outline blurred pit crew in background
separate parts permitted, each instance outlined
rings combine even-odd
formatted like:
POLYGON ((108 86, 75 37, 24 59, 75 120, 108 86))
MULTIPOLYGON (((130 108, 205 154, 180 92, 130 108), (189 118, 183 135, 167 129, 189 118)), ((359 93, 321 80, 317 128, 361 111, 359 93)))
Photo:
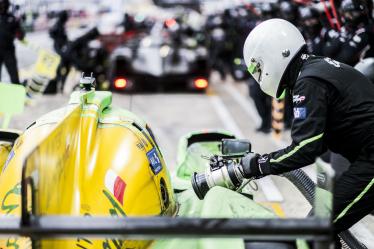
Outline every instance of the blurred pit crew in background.
POLYGON ((226 76, 224 59, 225 55, 226 34, 222 16, 218 15, 213 15, 208 17, 206 25, 206 29, 209 34, 209 48, 208 46, 210 57, 210 67, 218 72, 222 80, 224 80, 226 76))
POLYGON ((11 13, 9 11, 10 4, 9 0, 0 0, 0 81, 1 79, 1 73, 2 65, 4 64, 8 72, 10 77, 10 81, 15 84, 19 84, 20 82, 18 72, 17 61, 15 53, 14 39, 24 40, 25 34, 21 27, 20 21, 11 13))
MULTIPOLYGON (((341 4, 340 9, 343 26, 341 31, 337 32, 333 30, 329 31, 326 36, 328 40, 324 44, 323 51, 323 55, 332 57, 338 61, 354 66, 364 57, 374 57, 373 48, 374 41, 373 38, 373 28, 374 28, 372 20, 372 1, 356 0, 344 0, 341 4)), ((332 152, 328 152, 330 155, 330 163, 336 172, 336 177, 338 180, 349 167, 349 161, 341 155, 332 152)))
POLYGON ((49 34, 53 41, 53 46, 55 51, 61 58, 60 64, 57 70, 56 79, 51 81, 47 88, 46 87, 45 93, 57 93, 57 91, 63 92, 64 87, 66 79, 69 73, 71 67, 71 63, 69 57, 67 53, 68 47, 68 42, 69 42, 66 30, 66 24, 69 18, 68 12, 64 10, 59 13, 57 17, 56 23, 53 25, 49 31, 49 34))
POLYGON ((71 67, 73 67, 82 72, 92 72, 95 76, 97 80, 97 86, 100 90, 102 84, 106 81, 107 77, 106 76, 108 68, 108 61, 109 55, 98 39, 100 34, 97 28, 95 27, 89 30, 74 40, 73 41, 69 41, 66 31, 66 27, 65 26, 69 17, 67 11, 62 11, 58 16, 58 18, 55 24, 50 30, 50 35, 54 42, 54 48, 61 58, 60 64, 57 70, 57 74, 55 79, 50 81, 45 93, 57 93, 58 91, 63 92, 65 83, 71 67))
POLYGON ((373 35, 374 28, 371 15, 370 8, 364 0, 344 0, 341 5, 341 14, 344 25, 341 31, 333 36, 324 51, 324 55, 328 56, 346 64, 353 66, 358 63, 361 58, 368 57, 372 57, 374 54, 374 48, 370 44, 374 44, 373 35))
MULTIPOLYGON (((248 81, 250 95, 254 102, 258 113, 261 118, 261 125, 257 129, 257 131, 265 133, 270 133, 271 129, 272 117, 272 98, 268 95, 263 92, 253 77, 250 77, 248 81)), ((278 7, 273 3, 264 3, 261 7, 261 17, 258 21, 257 24, 267 20, 276 17, 278 14, 278 7)))
POLYGON ((292 23, 297 26, 299 26, 298 9, 297 5, 292 1, 284 1, 284 0, 279 2, 280 12, 280 18, 284 19, 292 23))
POLYGON ((323 26, 320 20, 320 14, 317 10, 312 7, 302 7, 299 9, 299 13, 301 24, 301 30, 306 40, 307 44, 308 52, 312 54, 322 56, 323 54, 324 39, 323 38, 323 26))

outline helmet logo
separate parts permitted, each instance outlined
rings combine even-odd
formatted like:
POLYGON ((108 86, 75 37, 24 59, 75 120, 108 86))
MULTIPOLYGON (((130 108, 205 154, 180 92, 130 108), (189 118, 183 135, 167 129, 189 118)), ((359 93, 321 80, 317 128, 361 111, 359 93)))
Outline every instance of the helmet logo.
POLYGON ((290 56, 290 50, 288 49, 286 49, 282 51, 283 58, 284 56, 285 58, 289 56, 290 56))
POLYGON ((262 74, 261 63, 256 61, 256 59, 252 58, 251 59, 251 63, 248 68, 248 71, 253 77, 255 73, 259 73, 259 75, 257 81, 257 82, 261 82, 262 76, 262 74))
POLYGON ((310 56, 306 54, 302 54, 301 57, 302 60, 307 60, 309 57, 310 56))
POLYGON ((251 58, 251 63, 249 67, 248 68, 249 73, 254 74, 257 70, 257 64, 255 59, 253 58, 251 58))

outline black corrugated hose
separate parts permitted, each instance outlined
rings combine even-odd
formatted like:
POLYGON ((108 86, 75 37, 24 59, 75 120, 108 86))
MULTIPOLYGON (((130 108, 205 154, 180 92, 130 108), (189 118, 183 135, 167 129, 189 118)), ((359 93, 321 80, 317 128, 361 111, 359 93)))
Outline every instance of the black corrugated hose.
MULTIPOLYGON (((299 169, 286 173, 283 174, 288 180, 294 184, 296 188, 300 191, 309 203, 313 206, 315 197, 315 184, 303 170, 299 169)), ((340 233, 339 235, 343 242, 342 244, 348 246, 348 248, 355 249, 367 249, 367 247, 365 246, 356 239, 349 230, 340 233)))

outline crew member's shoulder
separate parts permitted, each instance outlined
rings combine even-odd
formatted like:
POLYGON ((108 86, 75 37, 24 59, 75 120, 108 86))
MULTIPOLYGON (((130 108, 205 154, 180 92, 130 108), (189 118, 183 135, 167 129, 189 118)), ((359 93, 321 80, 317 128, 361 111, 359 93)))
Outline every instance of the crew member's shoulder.
POLYGON ((303 63, 302 67, 299 74, 304 75, 317 74, 323 72, 327 72, 332 69, 342 68, 344 64, 328 57, 309 55, 302 55, 303 63))
POLYGON ((327 79, 331 77, 330 72, 331 74, 331 69, 328 68, 331 66, 337 68, 341 67, 340 63, 330 58, 326 57, 312 55, 308 55, 304 54, 306 55, 302 55, 303 64, 296 82, 295 86, 297 85, 299 86, 305 84, 320 84, 322 81, 324 85, 324 79, 327 79))
MULTIPOLYGON (((313 75, 309 75, 305 77, 299 77, 295 83, 294 87, 294 91, 296 89, 303 89, 308 88, 312 89, 316 87, 322 86, 324 89, 327 83, 327 82, 317 77, 314 77, 313 75)), ((314 90, 316 90, 315 88, 314 90)))

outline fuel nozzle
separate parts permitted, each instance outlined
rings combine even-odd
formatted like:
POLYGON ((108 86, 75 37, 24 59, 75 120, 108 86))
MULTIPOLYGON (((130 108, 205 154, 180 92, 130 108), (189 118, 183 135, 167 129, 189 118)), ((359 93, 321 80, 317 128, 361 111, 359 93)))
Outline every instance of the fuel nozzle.
POLYGON ((219 186, 234 190, 238 189, 241 185, 244 179, 243 174, 242 166, 234 160, 228 160, 222 157, 218 156, 214 156, 210 158, 210 167, 203 173, 194 173, 191 180, 193 188, 198 198, 202 200, 210 189, 215 186, 219 186))
POLYGON ((80 85, 81 90, 86 91, 90 91, 95 89, 96 83, 96 79, 93 77, 93 73, 91 73, 91 75, 87 77, 86 78, 83 71, 82 73, 79 85, 80 85))

